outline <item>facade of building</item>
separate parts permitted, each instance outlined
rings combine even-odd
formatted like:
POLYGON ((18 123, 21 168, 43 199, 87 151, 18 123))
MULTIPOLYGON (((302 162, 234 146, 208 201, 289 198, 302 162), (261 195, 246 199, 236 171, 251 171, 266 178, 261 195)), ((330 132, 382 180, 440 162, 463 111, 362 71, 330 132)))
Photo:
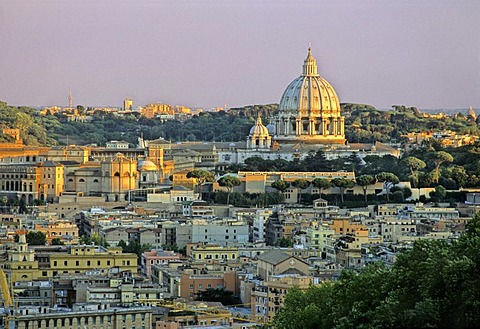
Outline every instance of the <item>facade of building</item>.
POLYGON ((38 329, 63 328, 81 329, 120 328, 139 328, 152 329, 152 309, 146 307, 124 308, 112 308, 102 305, 90 305, 78 305, 72 310, 64 310, 44 308, 39 308, 35 310, 31 308, 26 309, 24 315, 20 309, 18 314, 10 319, 14 324, 14 328, 23 329, 29 329, 33 328, 38 329))

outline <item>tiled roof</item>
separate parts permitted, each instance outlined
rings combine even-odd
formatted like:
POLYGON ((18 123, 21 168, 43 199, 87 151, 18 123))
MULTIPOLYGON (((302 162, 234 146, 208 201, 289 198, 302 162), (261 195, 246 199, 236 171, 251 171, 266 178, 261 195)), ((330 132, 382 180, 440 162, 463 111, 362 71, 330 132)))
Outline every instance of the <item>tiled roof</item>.
POLYGON ((275 249, 272 250, 268 251, 267 251, 262 254, 258 256, 258 260, 260 260, 264 261, 273 265, 276 265, 290 258, 291 256, 279 250, 275 249))

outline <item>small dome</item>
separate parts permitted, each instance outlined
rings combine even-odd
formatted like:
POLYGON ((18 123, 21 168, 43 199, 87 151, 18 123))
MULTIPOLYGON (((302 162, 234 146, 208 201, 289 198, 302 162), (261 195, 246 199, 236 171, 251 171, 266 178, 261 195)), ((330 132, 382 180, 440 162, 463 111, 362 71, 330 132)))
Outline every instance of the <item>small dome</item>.
POLYGON ((271 123, 266 126, 269 133, 272 135, 275 133, 275 125, 271 123))
POLYGON ((141 171, 156 171, 157 169, 157 167, 152 161, 148 160, 143 160, 139 162, 138 166, 138 170, 141 171))
POLYGON ((250 136, 269 136, 269 132, 267 128, 262 123, 261 117, 259 115, 258 117, 256 123, 250 130, 250 136))

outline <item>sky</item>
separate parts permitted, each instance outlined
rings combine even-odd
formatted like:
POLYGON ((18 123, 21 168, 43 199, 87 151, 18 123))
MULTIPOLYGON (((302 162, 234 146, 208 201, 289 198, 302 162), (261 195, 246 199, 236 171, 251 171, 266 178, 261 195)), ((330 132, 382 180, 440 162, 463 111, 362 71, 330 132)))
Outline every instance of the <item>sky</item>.
POLYGON ((12 105, 68 105, 68 92, 72 92, 74 105, 95 106, 122 106, 124 98, 132 98, 136 107, 156 102, 195 107, 235 107, 253 104, 277 103, 287 85, 300 74, 309 43, 317 61, 319 74, 329 81, 335 89, 341 102, 365 103, 380 108, 389 108, 393 105, 415 106, 422 109, 480 108, 480 1, 476 0, 339 0, 335 1, 317 0, 209 0, 0 0, 0 99, 12 105))

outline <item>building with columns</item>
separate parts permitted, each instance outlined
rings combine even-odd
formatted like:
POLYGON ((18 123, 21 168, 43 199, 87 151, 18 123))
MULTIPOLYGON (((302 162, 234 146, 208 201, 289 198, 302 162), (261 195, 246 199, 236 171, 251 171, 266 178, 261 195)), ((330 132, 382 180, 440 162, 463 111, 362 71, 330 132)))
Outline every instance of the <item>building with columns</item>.
POLYGON ((293 143, 301 141, 307 143, 336 144, 345 144, 344 119, 340 112, 341 110, 339 101, 335 91, 328 81, 327 81, 317 73, 317 67, 316 60, 313 56, 309 46, 307 56, 304 62, 302 74, 291 82, 287 87, 282 96, 279 105, 279 114, 275 117, 274 122, 275 127, 274 134, 274 140, 280 143, 293 143))
POLYGON ((302 160, 311 152, 324 151, 327 159, 332 159, 354 155, 360 158, 370 155, 384 156, 385 155, 400 156, 399 150, 386 144, 376 142, 371 144, 359 143, 348 143, 345 137, 345 119, 341 114, 340 102, 334 89, 329 82, 318 74, 316 60, 313 56, 310 46, 303 65, 302 74, 291 82, 284 91, 280 99, 278 113, 267 126, 263 126, 261 118, 257 118, 255 125, 250 129, 250 133, 244 142, 227 143, 215 143, 219 163, 223 165, 241 163, 251 157, 258 157, 268 160, 282 159, 287 161, 302 160))

